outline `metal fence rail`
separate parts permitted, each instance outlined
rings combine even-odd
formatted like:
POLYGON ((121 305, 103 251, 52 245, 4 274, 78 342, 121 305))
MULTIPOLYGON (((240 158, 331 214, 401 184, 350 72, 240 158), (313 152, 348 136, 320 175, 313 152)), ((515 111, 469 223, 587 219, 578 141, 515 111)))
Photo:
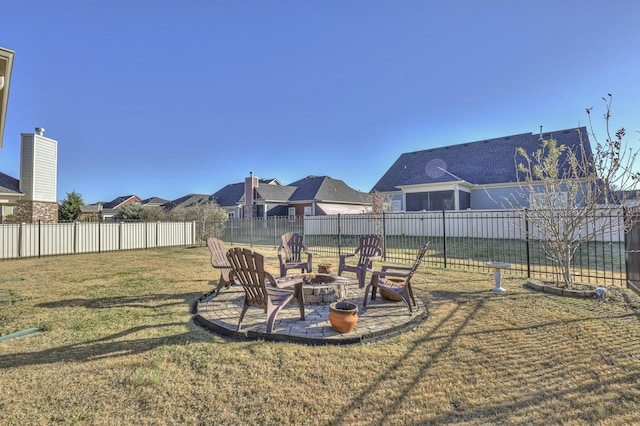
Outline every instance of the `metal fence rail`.
MULTIPOLYGON (((341 254, 352 253, 356 248, 361 235, 372 233, 381 235, 383 243, 383 262, 412 262, 419 247, 427 241, 432 242, 425 264, 438 267, 468 269, 484 269, 486 260, 512 263, 511 273, 533 278, 555 279, 557 274, 550 259, 545 254, 543 240, 523 210, 498 210, 494 211, 451 211, 408 213, 341 215, 306 217, 231 218, 227 221, 207 222, 138 222, 94 223, 82 222, 66 223, 6 224, 0 225, 0 259, 42 256, 202 244, 208 235, 216 235, 231 245, 266 246, 278 247, 281 235, 287 232, 298 232, 305 235, 305 242, 318 256, 336 258, 341 254)), ((636 259, 638 242, 631 246, 625 239, 638 232, 624 233, 622 209, 603 209, 588 222, 590 229, 608 229, 593 240, 582 244, 573 259, 573 273, 577 282, 624 286, 627 282, 627 272, 638 275, 637 268, 629 270, 627 258, 636 259), (625 243, 635 250, 625 249, 625 243)))
MULTIPOLYGON (((484 269, 486 260, 512 263, 511 272, 531 278, 555 279, 557 274, 550 259, 546 256, 540 231, 528 220, 526 210, 498 210, 494 211, 455 211, 319 216, 292 219, 281 217, 230 219, 221 237, 226 242, 231 244, 279 246, 282 233, 297 232, 305 234, 305 243, 319 256, 336 258, 341 254, 352 252, 356 249, 360 235, 373 233, 383 237, 383 260, 389 262, 412 262, 419 247, 427 241, 431 241, 429 254, 424 262, 437 267, 471 269, 484 269)), ((604 209, 596 214, 588 224, 589 228, 577 232, 591 232, 592 228, 605 229, 595 240, 583 243, 575 254, 573 261, 573 272, 577 282, 624 286, 626 282, 625 239, 622 209, 604 209)))

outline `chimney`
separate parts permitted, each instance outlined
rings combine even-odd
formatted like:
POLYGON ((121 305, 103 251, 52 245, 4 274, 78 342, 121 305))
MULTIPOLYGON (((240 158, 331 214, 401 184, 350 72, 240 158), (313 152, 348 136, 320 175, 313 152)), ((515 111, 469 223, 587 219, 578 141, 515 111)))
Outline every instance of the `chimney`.
POLYGON ((45 129, 41 127, 36 127, 35 129, 35 133, 40 136, 44 136, 44 133, 45 129))
POLYGON ((539 141, 542 141, 543 139, 543 127, 544 126, 540 125, 540 130, 539 141))
POLYGON ((245 178, 245 204, 246 208, 245 217, 249 217, 253 216, 253 210, 255 190, 258 186, 258 178, 254 176, 251 170, 249 177, 245 178))

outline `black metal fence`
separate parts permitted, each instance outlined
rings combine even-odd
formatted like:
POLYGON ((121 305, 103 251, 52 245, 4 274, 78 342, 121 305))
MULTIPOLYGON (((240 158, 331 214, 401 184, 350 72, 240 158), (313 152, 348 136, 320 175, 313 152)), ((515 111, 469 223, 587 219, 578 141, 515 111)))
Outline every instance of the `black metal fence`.
MULTIPOLYGON (((206 236, 215 235, 231 245, 266 246, 277 247, 281 241, 281 235, 287 232, 298 232, 304 234, 306 244, 320 257, 338 258, 340 254, 352 253, 356 248, 361 235, 373 233, 381 236, 383 241, 383 262, 412 262, 419 247, 427 241, 431 242, 426 264, 436 267, 487 270, 483 262, 496 261, 512 263, 510 273, 533 278, 557 278, 558 272, 544 251, 544 241, 528 218, 526 211, 499 210, 495 211, 455 211, 321 216, 307 217, 232 218, 223 222, 197 222, 177 223, 151 222, 100 224, 88 223, 30 224, 0 225, 0 259, 121 250, 141 249, 155 247, 200 244, 204 245, 206 236)), ((609 229, 598 238, 580 245, 573 258, 573 273, 576 282, 623 286, 640 279, 640 230, 638 226, 625 235, 622 209, 604 209, 587 225, 594 229, 609 229)))
MULTIPOLYGON (((507 262, 512 265, 510 273, 533 278, 556 279, 558 272, 544 250, 544 239, 540 239, 540 233, 528 219, 526 211, 499 210, 495 211, 445 211, 437 212, 340 215, 289 218, 283 217, 229 219, 220 238, 230 244, 256 246, 279 246, 281 235, 287 232, 298 232, 305 235, 305 243, 319 256, 336 258, 341 254, 354 252, 361 235, 373 233, 383 237, 383 262, 411 262, 415 257, 417 249, 427 241, 431 242, 429 253, 425 263, 436 267, 487 270, 483 262, 494 261, 507 262)), ((609 229, 597 238, 580 245, 573 258, 573 274, 576 282, 622 286, 626 285, 627 271, 624 230, 621 209, 605 209, 590 221, 589 226, 609 229)))

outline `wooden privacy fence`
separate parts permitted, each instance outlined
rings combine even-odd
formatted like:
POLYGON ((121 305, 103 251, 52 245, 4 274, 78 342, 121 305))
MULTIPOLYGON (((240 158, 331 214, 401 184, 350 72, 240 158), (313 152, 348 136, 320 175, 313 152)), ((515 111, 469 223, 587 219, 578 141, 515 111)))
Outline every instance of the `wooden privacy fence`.
POLYGON ((142 249, 161 247, 192 245, 196 243, 196 222, 72 222, 70 223, 30 223, 4 224, 0 225, 0 259, 8 259, 57 255, 103 252, 108 251, 142 249))

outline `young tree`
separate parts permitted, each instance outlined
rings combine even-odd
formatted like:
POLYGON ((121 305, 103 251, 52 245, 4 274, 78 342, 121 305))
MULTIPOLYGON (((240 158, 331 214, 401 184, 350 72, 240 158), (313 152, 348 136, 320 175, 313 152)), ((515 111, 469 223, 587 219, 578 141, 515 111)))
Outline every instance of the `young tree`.
POLYGON ((59 211, 59 220, 75 220, 78 218, 80 211, 80 206, 84 205, 84 203, 81 194, 74 191, 67 194, 66 198, 60 202, 58 207, 59 211))
POLYGON ((218 237, 222 235, 228 218, 228 213, 216 203, 210 201, 187 207, 179 207, 175 208, 168 213, 169 219, 184 221, 196 221, 200 237, 203 241, 212 236, 218 237))
POLYGON ((542 241, 545 253, 551 260, 565 288, 573 285, 572 260, 575 252, 582 244, 607 236, 615 228, 623 226, 626 232, 637 220, 637 216, 629 215, 624 216, 625 223, 596 219, 600 215, 610 215, 603 205, 613 203, 619 204, 634 191, 638 190, 640 173, 634 171, 634 164, 638 151, 633 151, 624 140, 625 131, 622 127, 612 136, 610 131, 611 107, 611 94, 608 99, 603 97, 606 106, 605 119, 605 141, 600 141, 595 134, 591 117, 591 108, 587 109, 591 135, 597 147, 591 156, 586 146, 588 140, 580 133, 580 145, 572 150, 553 139, 543 140, 539 149, 534 154, 518 147, 517 154, 520 161, 517 165, 520 192, 507 200, 510 208, 527 208, 527 221, 537 229, 542 241), (624 189, 629 192, 619 192, 616 188, 624 189))

